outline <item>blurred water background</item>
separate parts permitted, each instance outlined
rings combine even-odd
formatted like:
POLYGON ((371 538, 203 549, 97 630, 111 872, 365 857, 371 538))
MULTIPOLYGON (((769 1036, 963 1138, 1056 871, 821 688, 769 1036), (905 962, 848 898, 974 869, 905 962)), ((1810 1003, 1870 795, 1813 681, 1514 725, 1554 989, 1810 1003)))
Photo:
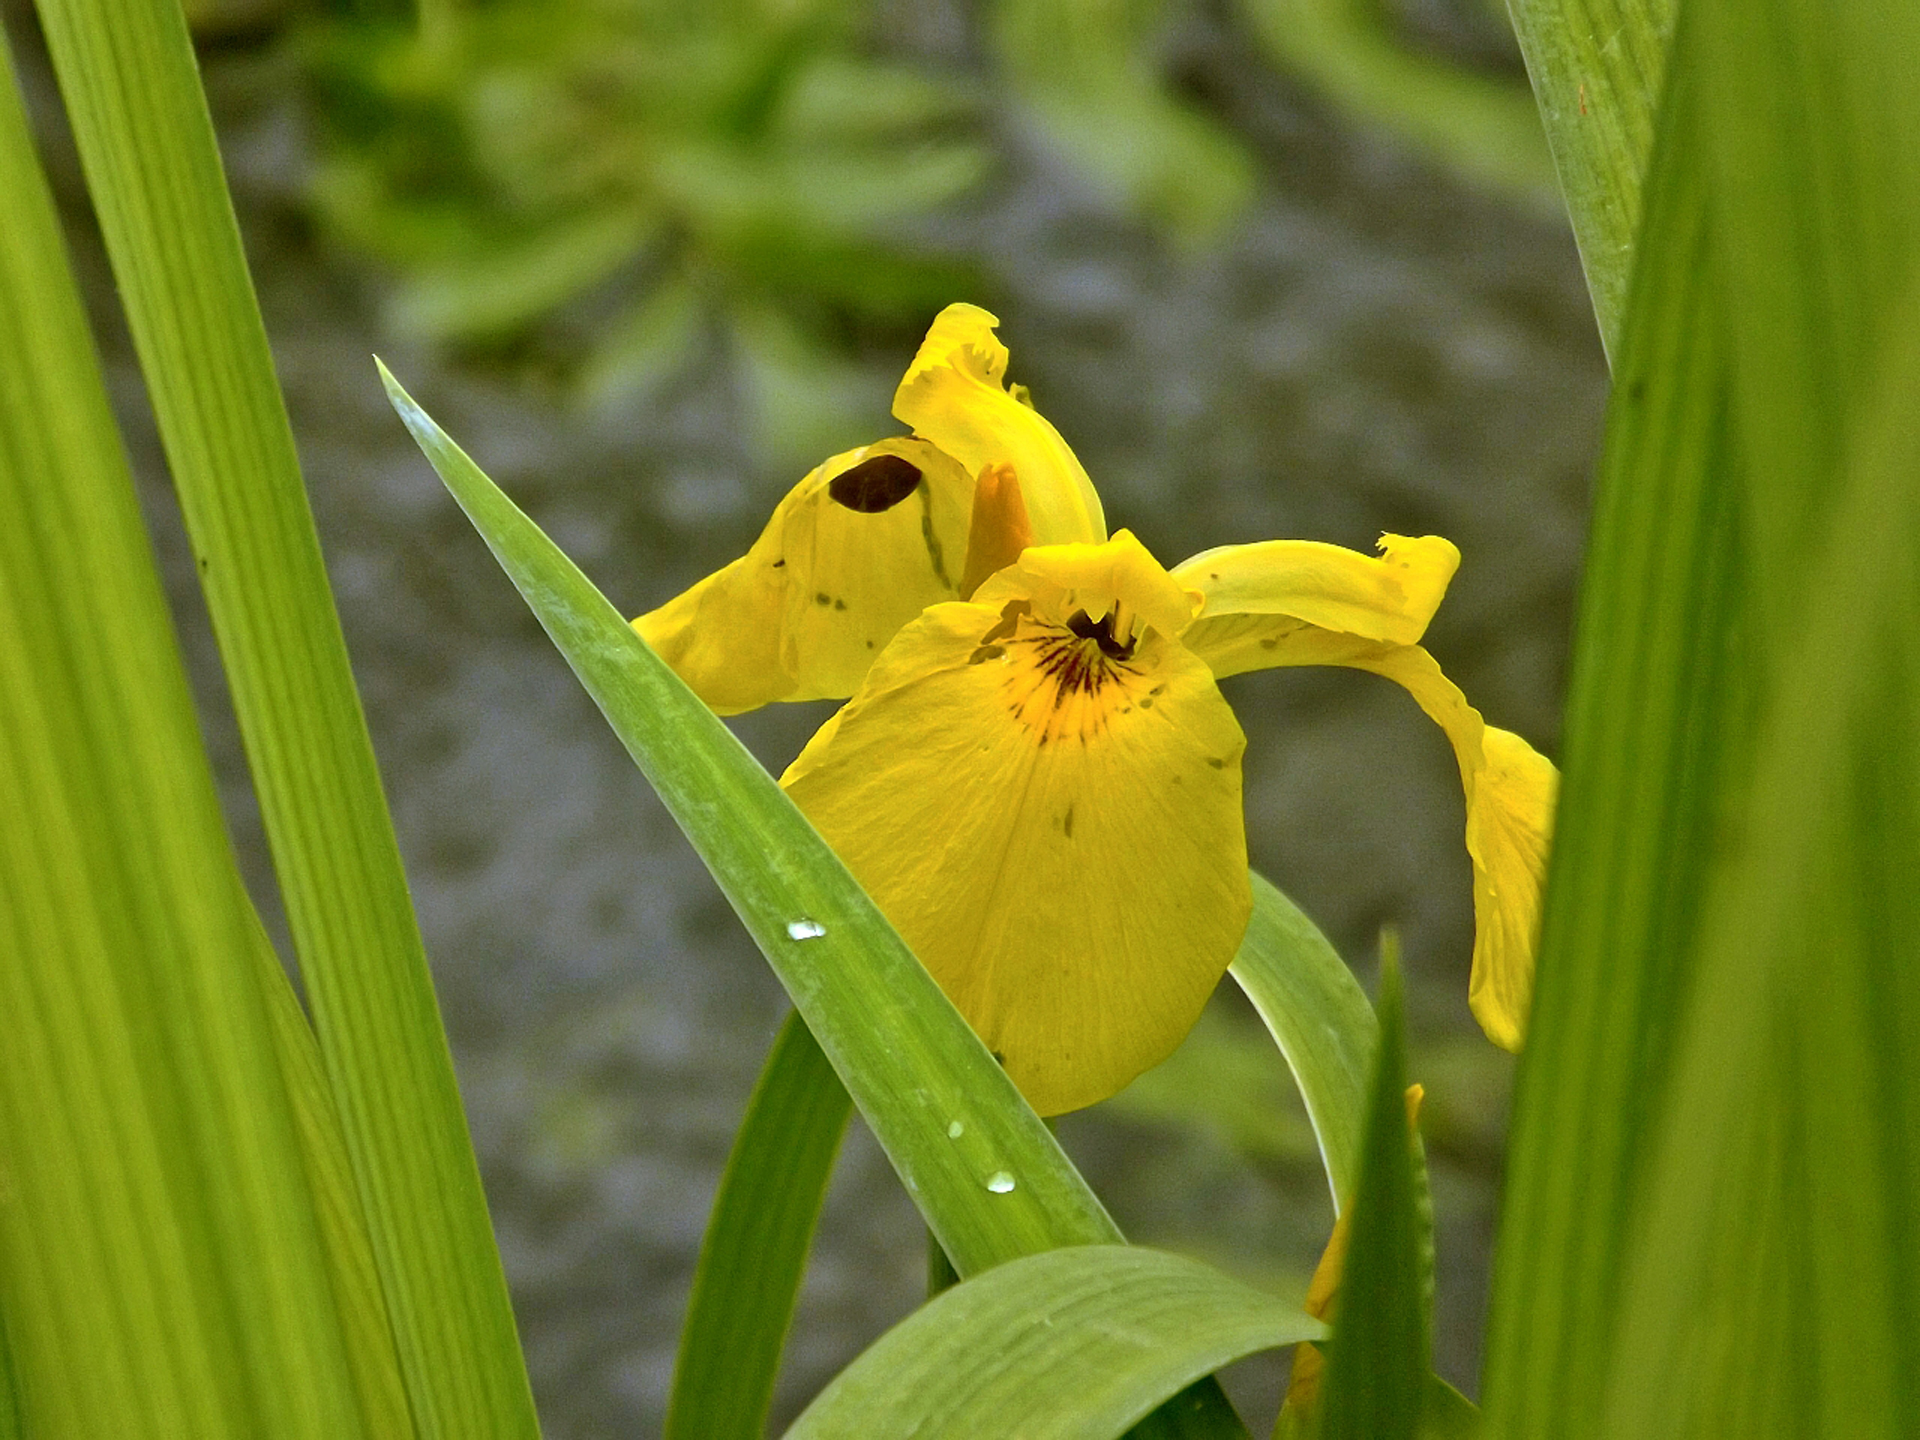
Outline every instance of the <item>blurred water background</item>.
MULTIPOLYGON (((442 999, 547 1434, 555 1439, 656 1433, 707 1203, 784 998, 725 904, 387 408, 368 357, 374 351, 629 614, 649 607, 744 550, 783 490, 826 453, 895 432, 887 400, 928 318, 950 298, 995 309, 1019 379, 1079 452, 1109 510, 1168 563, 1213 544, 1299 536, 1366 549, 1381 531, 1446 534, 1465 558, 1428 643, 1486 716, 1556 753, 1570 613, 1606 377, 1570 236, 1559 221, 1503 15, 1484 0, 730 0, 505 0, 405 14, 370 4, 205 0, 190 8, 239 211, 442 999)), ((1473 924, 1457 775, 1445 741, 1398 689, 1358 672, 1281 671, 1226 682, 1244 728, 1250 858, 1317 919, 1370 986, 1380 927, 1400 928, 1438 1219, 1438 1369, 1473 1392, 1512 1061, 1481 1039, 1464 1003, 1473 924)), ((1223 993, 1176 1059, 1110 1103, 1062 1121, 1061 1137, 1132 1239, 1198 1255, 1284 1293, 1303 1290, 1333 1215, 1285 1068, 1236 994, 1223 993)), ((856 1120, 824 1219, 775 1412, 781 1421, 922 1294, 924 1231, 856 1120)), ((269 909, 272 883, 186 547, 29 11, 4 6, 89 288, 247 867, 269 909)), ((826 712, 807 705, 742 717, 736 729, 777 772, 826 712)), ((1276 1401, 1283 1362, 1250 1360, 1228 1378, 1256 1426, 1276 1401)))

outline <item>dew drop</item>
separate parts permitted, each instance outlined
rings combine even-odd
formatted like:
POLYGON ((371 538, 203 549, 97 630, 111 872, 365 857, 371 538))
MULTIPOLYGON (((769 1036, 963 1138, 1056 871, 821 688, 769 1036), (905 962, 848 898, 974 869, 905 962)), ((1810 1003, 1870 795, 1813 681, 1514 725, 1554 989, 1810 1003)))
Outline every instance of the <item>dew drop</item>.
POLYGON ((1016 1186, 1016 1181, 1010 1173, 1003 1170, 996 1172, 987 1179, 986 1187, 991 1193, 1004 1194, 1012 1192, 1016 1186))
POLYGON ((801 941, 823 937, 826 933, 825 927, 819 923, 810 919, 801 919, 788 922, 786 929, 790 939, 801 941))
POLYGON ((950 1139, 958 1139, 964 1132, 964 1126, 962 1122, 956 1119, 951 1122, 947 1128, 947 1134, 950 1139))

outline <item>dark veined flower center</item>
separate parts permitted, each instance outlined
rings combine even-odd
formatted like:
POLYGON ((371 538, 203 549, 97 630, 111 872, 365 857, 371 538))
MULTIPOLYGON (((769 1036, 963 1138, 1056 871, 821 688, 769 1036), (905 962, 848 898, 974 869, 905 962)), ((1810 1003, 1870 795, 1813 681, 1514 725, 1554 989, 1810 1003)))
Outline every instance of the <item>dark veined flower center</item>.
POLYGON ((1114 626, 1117 609, 1095 621, 1083 609, 1075 611, 1066 623, 1068 630, 1080 639, 1093 641, 1107 659, 1121 661, 1132 659, 1137 640, 1130 634, 1123 640, 1116 637, 1114 626))

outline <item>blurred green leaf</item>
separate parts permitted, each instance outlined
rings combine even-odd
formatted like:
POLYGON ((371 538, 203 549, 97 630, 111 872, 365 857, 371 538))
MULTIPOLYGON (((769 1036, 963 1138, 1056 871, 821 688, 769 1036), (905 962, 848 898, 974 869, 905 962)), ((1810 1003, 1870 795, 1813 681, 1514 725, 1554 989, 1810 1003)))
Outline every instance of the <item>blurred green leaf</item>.
MULTIPOLYGON (((573 564, 442 432, 381 365, 382 379, 401 418, 696 849, 781 981, 943 1249, 963 1276, 1059 1245, 1116 1244, 1122 1238, 1109 1216, 1012 1083, 836 857, 755 759, 649 648, 573 564)), ((1135 1430, 1141 1436, 1227 1437, 1246 1433, 1216 1383, 1195 1384, 1135 1430)))
POLYGON ((1104 1103, 1105 1110, 1137 1120, 1155 1122, 1210 1136, 1223 1149, 1254 1159, 1289 1163, 1317 1157, 1315 1137, 1300 1108, 1288 1076, 1274 1062, 1273 1044, 1261 1029, 1236 1023, 1219 1005, 1224 991, 1207 1008, 1175 1052, 1104 1103))
POLYGON ((577 379, 582 403, 590 407, 608 407, 648 395, 686 365, 701 337, 703 311, 696 289, 682 278, 668 276, 627 309, 592 349, 577 379))
POLYGON ((1431 1217, 1422 1216, 1414 1163, 1415 1143, 1409 1133, 1401 980, 1393 946, 1384 951, 1378 1014, 1380 1039, 1370 1085, 1365 1132, 1350 1220, 1351 1228, 1319 1399, 1321 1440, 1413 1440, 1419 1431, 1429 1377, 1431 1334, 1423 1248, 1431 1217))
POLYGON ((1920 17, 1909 6, 1860 11, 1781 0, 1755 5, 1705 0, 1682 11, 1647 191, 1646 223, 1628 305, 1587 579, 1532 1039, 1521 1070, 1486 1383, 1492 1424, 1505 1435, 1904 1436, 1920 1411, 1920 1223, 1912 1136, 1920 1133, 1920 975, 1910 957, 1920 913, 1920 782, 1909 737, 1920 732, 1920 587, 1910 537, 1920 529, 1920 122, 1920 17))
MULTIPOLYGON (((99 1436, 342 1436, 362 1433, 363 1414, 341 1329, 328 1262, 269 1021, 270 987, 286 983, 254 947, 253 917, 236 872, 167 610, 45 181, 34 157, 4 38, 0 36, 0 396, 0 815, 0 1007, 7 1051, 0 1073, 0 1368, 0 1432, 86 1440, 99 1436)), ((79 19, 82 44, 104 27, 79 19)))
POLYGON ((1155 47, 1165 26, 1167 5, 1158 0, 1000 0, 992 11, 993 38, 1000 64, 1049 137, 1125 212, 1146 221, 1183 244, 1198 245, 1212 239, 1245 208, 1253 190, 1253 161, 1235 136, 1178 98, 1160 70, 1155 47))
POLYGON ((947 1290, 888 1332, 830 1384, 787 1433, 789 1440, 891 1435, 1019 1435, 1025 1440, 1109 1440, 1187 1382, 1246 1354, 1322 1336, 1324 1327, 1295 1309, 1193 1261, 1141 1248, 1101 1245, 1061 1249, 1009 1263, 947 1290))
POLYGON ((295 47, 313 83, 323 139, 311 196, 332 236, 399 269, 394 315, 402 328, 435 339, 491 342, 500 355, 553 319, 582 361, 565 373, 587 403, 634 397, 687 369, 708 326, 743 372, 747 430, 773 467, 810 453, 792 420, 850 420, 884 400, 883 383, 849 362, 849 334, 858 325, 916 325, 954 295, 975 289, 973 262, 927 236, 926 218, 981 183, 991 164, 975 88, 874 53, 868 0, 699 6, 616 0, 556 8, 534 0, 504 0, 480 7, 434 7, 422 25, 344 14, 305 26, 295 47), (598 285, 611 298, 596 316, 575 301, 598 285))
POLYGON ((416 1424, 429 1435, 531 1435, 536 1424, 505 1285, 428 971, 349 666, 183 19, 170 0, 42 0, 41 17, 179 497, 242 732, 321 1048, 360 1190, 416 1424))
POLYGON ((1509 0, 1508 8, 1527 66, 1581 257, 1602 341, 1610 357, 1617 351, 1642 211, 1642 192, 1675 12, 1675 0, 1509 0))
POLYGON ((1245 938, 1230 971, 1257 1009, 1293 1073, 1316 1133, 1337 1214, 1357 1183, 1368 1076, 1379 1032, 1374 1012, 1347 965, 1308 917, 1264 878, 1252 875, 1254 909, 1245 938))
POLYGON ((710 1216, 681 1335, 664 1434, 667 1440, 754 1440, 763 1434, 785 1339, 830 1176, 851 1112, 851 1099, 797 1012, 790 1012, 777 1037, 739 1128, 710 1216))
POLYGON ((661 233, 658 215, 616 208, 554 223, 520 243, 504 243, 482 254, 424 267, 400 289, 392 309, 394 324, 405 334, 454 340, 482 338, 517 329, 610 276, 661 233))
POLYGON ((1533 97, 1524 86, 1472 70, 1410 47, 1392 32, 1388 8, 1370 0, 1241 0, 1240 8, 1260 42, 1279 65, 1303 77, 1359 122, 1383 127, 1476 186, 1505 195, 1541 213, 1562 214, 1553 166, 1533 97))

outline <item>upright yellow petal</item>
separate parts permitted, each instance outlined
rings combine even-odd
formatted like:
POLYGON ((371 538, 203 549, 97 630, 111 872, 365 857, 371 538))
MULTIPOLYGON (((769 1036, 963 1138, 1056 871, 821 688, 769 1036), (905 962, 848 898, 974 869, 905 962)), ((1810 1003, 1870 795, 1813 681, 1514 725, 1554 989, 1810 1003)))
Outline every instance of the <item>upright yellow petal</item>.
POLYGON ((1221 547, 1197 555, 1173 569, 1173 578, 1204 596, 1203 613, 1185 637, 1189 646, 1206 657, 1218 677, 1273 665, 1272 653, 1306 626, 1400 645, 1416 643, 1423 635, 1459 563, 1459 550, 1444 538, 1383 535, 1380 558, 1321 542, 1285 540, 1221 547))
POLYGON ((993 332, 999 320, 980 307, 955 303, 939 313, 895 395, 894 415, 959 461, 971 477, 990 466, 1009 465, 1015 470, 1037 544, 1102 541, 1107 533, 1100 499, 1071 449, 1048 421, 1008 391, 1004 383, 1009 354, 993 332))
POLYGON ((1191 603, 1130 535, 1104 545, 1035 550, 990 581, 991 602, 940 604, 901 631, 850 703, 815 738, 782 781, 1040 1112, 1070 1111, 1107 1097, 1170 1052, 1187 1032, 1236 950, 1250 912, 1239 783, 1244 737, 1205 666, 1149 617, 1187 611, 1191 603))
POLYGON ((1013 562, 1034 543, 1032 526, 1015 472, 1010 465, 986 466, 976 479, 966 560, 960 598, 970 598, 984 581, 1013 562))
POLYGON ((924 439, 885 440, 834 457, 810 473, 784 498, 749 553, 633 623, 636 629, 713 709, 729 714, 774 701, 845 697, 853 692, 873 661, 900 627, 929 605, 957 597, 974 487, 968 472, 924 439))

